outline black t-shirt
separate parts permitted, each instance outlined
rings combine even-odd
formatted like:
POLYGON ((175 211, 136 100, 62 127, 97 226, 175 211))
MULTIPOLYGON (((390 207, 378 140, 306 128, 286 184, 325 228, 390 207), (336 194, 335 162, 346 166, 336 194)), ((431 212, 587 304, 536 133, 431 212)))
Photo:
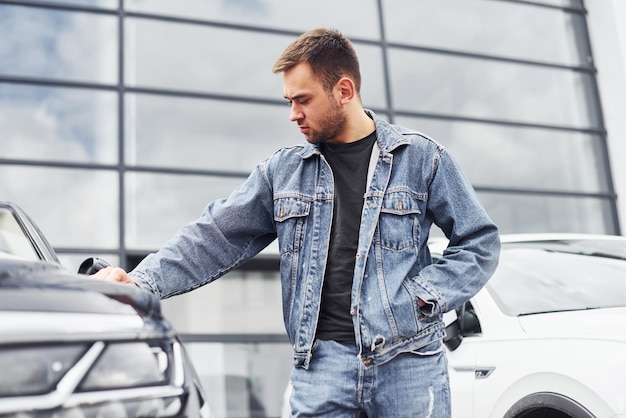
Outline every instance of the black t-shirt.
POLYGON ((320 149, 332 170, 334 178, 334 202, 329 253, 324 279, 320 314, 317 329, 317 338, 324 340, 347 341, 355 341, 354 329, 350 312, 352 283, 366 183, 371 153, 376 137, 376 131, 358 141, 345 144, 322 144, 320 149))

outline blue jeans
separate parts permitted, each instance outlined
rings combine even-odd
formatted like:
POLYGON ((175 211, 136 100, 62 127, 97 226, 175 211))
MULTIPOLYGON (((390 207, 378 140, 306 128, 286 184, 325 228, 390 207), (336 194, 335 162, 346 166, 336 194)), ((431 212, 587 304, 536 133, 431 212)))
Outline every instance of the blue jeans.
POLYGON ((404 353, 381 365, 366 366, 358 359, 358 348, 356 344, 317 340, 315 344, 309 369, 294 368, 291 373, 292 392, 290 401, 292 417, 399 418, 450 418, 450 397, 446 355, 442 345, 439 341, 421 349, 419 353, 414 352, 404 353))

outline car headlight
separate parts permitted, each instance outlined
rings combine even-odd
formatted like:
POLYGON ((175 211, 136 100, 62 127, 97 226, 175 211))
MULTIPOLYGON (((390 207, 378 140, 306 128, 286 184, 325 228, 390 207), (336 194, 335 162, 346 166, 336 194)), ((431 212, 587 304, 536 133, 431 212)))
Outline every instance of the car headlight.
POLYGON ((165 341, 134 341, 106 343, 99 341, 92 344, 67 344, 32 346, 26 347, 14 346, 0 349, 0 418, 37 418, 41 417, 68 418, 80 418, 169 417, 179 415, 187 397, 184 381, 184 371, 181 346, 177 342, 165 341))
POLYGON ((162 385, 168 382, 170 372, 169 363, 172 353, 167 353, 161 346, 151 346, 144 342, 128 342, 108 345, 104 350, 85 378, 78 387, 78 391, 86 391, 145 386, 150 385, 162 385))
POLYGON ((51 391, 65 374, 87 350, 87 345, 53 345, 51 346, 44 346, 26 347, 16 346, 0 349, 0 371, 0 397, 30 395, 46 393, 51 391))

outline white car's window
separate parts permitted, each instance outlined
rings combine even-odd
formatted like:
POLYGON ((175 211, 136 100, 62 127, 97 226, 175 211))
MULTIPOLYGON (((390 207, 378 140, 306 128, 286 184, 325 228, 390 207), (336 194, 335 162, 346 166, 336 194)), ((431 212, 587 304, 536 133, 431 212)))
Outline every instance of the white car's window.
POLYGON ((513 316, 545 312, 552 312, 626 306, 626 248, 623 241, 588 241, 583 243, 563 242, 548 244, 521 245, 517 244, 513 247, 504 246, 497 271, 486 287, 505 313, 513 316))
POLYGON ((24 233, 14 216, 12 212, 4 208, 0 208, 0 252, 2 252, 17 256, 31 260, 39 260, 38 256, 29 239, 24 233))

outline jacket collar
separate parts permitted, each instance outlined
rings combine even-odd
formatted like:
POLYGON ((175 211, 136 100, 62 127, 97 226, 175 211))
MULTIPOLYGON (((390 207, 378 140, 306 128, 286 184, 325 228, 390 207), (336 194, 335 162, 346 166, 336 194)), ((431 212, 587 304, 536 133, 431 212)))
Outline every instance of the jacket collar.
MULTIPOLYGON (((409 140, 405 136, 411 134, 411 135, 420 134, 419 132, 391 124, 377 117, 377 115, 372 111, 368 109, 363 109, 369 117, 375 121, 376 125, 378 147, 384 152, 390 152, 402 145, 408 144, 409 140)), ((310 158, 311 156, 321 154, 318 144, 313 144, 306 142, 301 150, 298 154, 304 159, 310 158)))

